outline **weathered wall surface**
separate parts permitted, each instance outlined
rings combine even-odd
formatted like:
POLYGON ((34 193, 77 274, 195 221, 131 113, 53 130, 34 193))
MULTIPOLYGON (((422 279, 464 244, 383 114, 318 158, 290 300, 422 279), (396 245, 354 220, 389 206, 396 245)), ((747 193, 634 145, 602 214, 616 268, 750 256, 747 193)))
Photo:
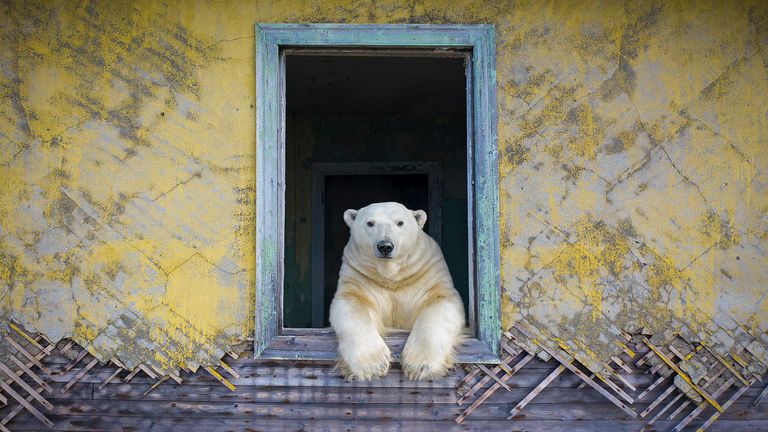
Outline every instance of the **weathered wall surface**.
POLYGON ((70 336, 99 358, 117 357, 130 366, 143 361, 162 371, 210 363, 251 334, 253 309, 255 105, 253 24, 257 22, 490 23, 496 24, 499 127, 503 320, 505 327, 521 321, 546 343, 560 344, 596 372, 617 349, 616 335, 641 329, 664 340, 676 331, 723 354, 748 351, 758 360, 753 369, 762 372, 768 359, 768 306, 766 302, 768 217, 768 6, 763 2, 414 2, 365 1, 245 2, 5 2, 0 5, 0 303, 3 316, 56 339, 70 336))

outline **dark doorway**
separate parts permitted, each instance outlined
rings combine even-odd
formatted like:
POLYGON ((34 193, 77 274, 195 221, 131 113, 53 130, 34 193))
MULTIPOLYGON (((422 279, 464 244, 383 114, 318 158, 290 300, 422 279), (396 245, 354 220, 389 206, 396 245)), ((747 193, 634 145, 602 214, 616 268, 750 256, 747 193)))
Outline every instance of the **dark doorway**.
POLYGON ((347 208, 359 208, 374 202, 397 201, 412 209, 422 209, 428 212, 428 233, 440 243, 457 289, 467 305, 469 296, 467 170, 466 53, 417 50, 389 52, 345 50, 340 52, 290 49, 285 52, 286 100, 285 271, 283 297, 283 327, 322 327, 328 325, 327 311, 335 292, 343 249, 350 235, 342 216, 347 208), (367 164, 380 167, 375 172, 346 169, 317 176, 317 166, 329 164, 348 168, 367 164), (423 166, 435 166, 431 175, 424 171, 423 166))

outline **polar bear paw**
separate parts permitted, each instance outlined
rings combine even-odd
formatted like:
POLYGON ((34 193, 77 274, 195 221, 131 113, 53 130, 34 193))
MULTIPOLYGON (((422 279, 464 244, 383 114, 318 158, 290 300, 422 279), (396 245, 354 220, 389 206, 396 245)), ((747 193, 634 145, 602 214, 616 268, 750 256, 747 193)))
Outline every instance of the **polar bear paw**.
POLYGON ((356 379, 366 381, 385 376, 388 372, 390 366, 391 354, 387 345, 381 340, 373 342, 369 341, 365 344, 351 345, 339 345, 339 357, 336 368, 345 379, 350 380, 356 379))
POLYGON ((415 349, 407 346, 403 352, 402 367, 406 377, 412 380, 426 380, 445 376, 453 363, 453 359, 450 352, 434 352, 428 349, 415 349))

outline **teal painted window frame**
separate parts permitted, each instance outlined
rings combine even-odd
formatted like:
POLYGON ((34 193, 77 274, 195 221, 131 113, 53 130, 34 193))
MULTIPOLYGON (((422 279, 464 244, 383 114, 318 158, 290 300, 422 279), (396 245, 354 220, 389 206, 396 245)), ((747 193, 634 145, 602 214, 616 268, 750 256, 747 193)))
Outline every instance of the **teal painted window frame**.
MULTIPOLYGON (((470 262, 470 277, 474 277, 475 297, 475 335, 462 349, 458 357, 461 362, 498 363, 501 332, 500 311, 498 183, 495 57, 495 38, 493 25, 463 25, 281 24, 259 24, 255 25, 256 43, 256 264, 254 356, 262 359, 335 360, 335 337, 330 329, 291 329, 282 327, 282 313, 285 191, 284 66, 279 50, 289 47, 316 48, 397 48, 462 49, 471 50, 471 65, 468 83, 471 87, 471 109, 467 116, 469 160, 468 203, 473 235, 474 262, 470 262)), ((396 361, 408 333, 396 332, 386 338, 396 361)))

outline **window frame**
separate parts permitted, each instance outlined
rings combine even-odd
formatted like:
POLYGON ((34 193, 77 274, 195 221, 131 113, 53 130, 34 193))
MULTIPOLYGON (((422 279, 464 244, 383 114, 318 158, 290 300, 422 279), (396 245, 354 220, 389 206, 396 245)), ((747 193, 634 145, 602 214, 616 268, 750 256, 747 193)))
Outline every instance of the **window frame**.
MULTIPOLYGON (((254 346, 254 358, 263 359, 300 360, 334 360, 336 356, 336 339, 331 329, 282 328, 283 296, 285 199, 285 62, 280 50, 288 48, 337 49, 341 48, 462 49, 471 50, 467 79, 469 93, 467 114, 468 188, 468 214, 470 243, 469 274, 475 295, 470 295, 470 307, 474 313, 474 336, 467 341, 458 354, 458 362, 487 363, 500 363, 499 346, 501 336, 499 262, 498 161, 496 106, 495 49, 494 26, 485 24, 471 25, 457 25, 289 24, 270 24, 260 23, 255 25, 256 61, 256 266, 254 346)), ((394 360, 398 360, 408 332, 396 331, 385 336, 394 360)))

